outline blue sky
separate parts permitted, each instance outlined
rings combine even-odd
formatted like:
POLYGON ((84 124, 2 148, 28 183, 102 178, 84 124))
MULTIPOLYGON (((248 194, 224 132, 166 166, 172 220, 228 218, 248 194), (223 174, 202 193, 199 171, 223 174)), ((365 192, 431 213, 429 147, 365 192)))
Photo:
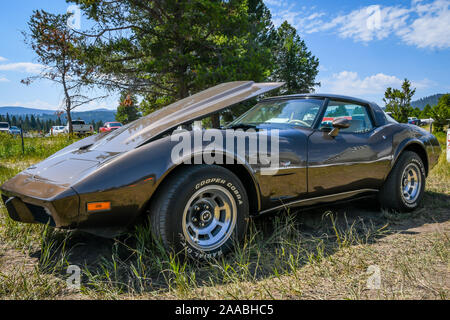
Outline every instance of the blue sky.
MULTIPOLYGON (((359 0, 320 0, 265 0, 266 4, 271 10, 274 22, 278 27, 285 19, 295 27, 309 48, 320 59, 320 71, 318 79, 323 85, 316 92, 336 93, 356 96, 381 103, 385 88, 389 86, 400 87, 402 80, 407 77, 417 89, 415 99, 433 94, 450 92, 450 0, 373 1, 359 0)), ((19 83, 21 79, 39 72, 39 66, 32 51, 24 45, 21 31, 27 30, 27 22, 34 9, 41 9, 61 13, 66 12, 68 5, 64 0, 19 0, 17 1, 4 1, 0 15, 1 38, 0 51, 0 106, 12 105, 50 109, 57 109, 62 98, 60 88, 47 82, 39 81, 27 87, 19 83)), ((114 109, 117 105, 117 97, 113 96, 108 99, 84 106, 80 110, 103 108, 114 109)))

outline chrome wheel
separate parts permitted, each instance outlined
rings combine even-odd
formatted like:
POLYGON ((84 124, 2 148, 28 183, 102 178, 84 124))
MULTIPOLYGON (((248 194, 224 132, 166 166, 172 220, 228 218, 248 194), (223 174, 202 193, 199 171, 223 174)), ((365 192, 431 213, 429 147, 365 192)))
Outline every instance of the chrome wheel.
POLYGON ((191 246, 198 249, 210 251, 218 248, 224 244, 231 236, 235 227, 237 218, 237 211, 236 202, 232 194, 226 189, 220 186, 212 185, 203 188, 196 192, 189 200, 184 210, 183 217, 183 225, 182 225, 184 236, 191 246))
POLYGON ((404 170, 402 176, 402 182, 401 186, 403 199, 408 203, 414 203, 417 199, 419 197, 422 185, 422 177, 420 169, 415 163, 410 163, 404 170))

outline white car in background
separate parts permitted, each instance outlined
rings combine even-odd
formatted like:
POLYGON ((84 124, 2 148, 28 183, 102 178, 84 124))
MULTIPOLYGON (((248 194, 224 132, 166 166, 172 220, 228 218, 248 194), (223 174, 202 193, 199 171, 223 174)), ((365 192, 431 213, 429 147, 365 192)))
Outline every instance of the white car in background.
POLYGON ((56 135, 63 134, 64 132, 65 126, 52 126, 52 128, 50 130, 50 135, 56 135))
MULTIPOLYGON (((80 134, 85 134, 94 133, 94 129, 92 125, 88 124, 86 124, 84 120, 74 120, 73 122, 72 120, 73 133, 80 134)), ((67 124, 64 129, 64 133, 69 133, 69 125, 67 124)))
POLYGON ((421 123, 424 124, 429 124, 434 122, 434 119, 430 118, 428 119, 420 119, 421 123))
POLYGON ((9 131, 10 127, 8 122, 0 122, 0 133, 9 133, 9 131))

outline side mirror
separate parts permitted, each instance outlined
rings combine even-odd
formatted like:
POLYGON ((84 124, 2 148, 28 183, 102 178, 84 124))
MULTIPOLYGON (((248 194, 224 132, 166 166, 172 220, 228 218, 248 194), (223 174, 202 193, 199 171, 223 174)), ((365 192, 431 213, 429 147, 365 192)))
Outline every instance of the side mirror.
POLYGON ((328 134, 332 137, 336 137, 339 133, 341 129, 346 129, 350 127, 351 125, 350 121, 348 119, 344 118, 338 118, 334 120, 332 124, 333 128, 333 130, 328 134))

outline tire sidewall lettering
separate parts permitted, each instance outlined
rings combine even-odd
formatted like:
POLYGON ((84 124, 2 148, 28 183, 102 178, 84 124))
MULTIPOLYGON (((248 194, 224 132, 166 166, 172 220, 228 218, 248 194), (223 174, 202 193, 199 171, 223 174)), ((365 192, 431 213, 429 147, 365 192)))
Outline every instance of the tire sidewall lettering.
POLYGON ((232 193, 236 200, 238 205, 241 206, 245 203, 243 203, 243 198, 240 191, 238 187, 236 187, 233 183, 228 181, 227 179, 221 178, 207 178, 209 179, 205 179, 195 185, 195 190, 198 190, 208 185, 214 184, 219 185, 225 187, 232 193))

